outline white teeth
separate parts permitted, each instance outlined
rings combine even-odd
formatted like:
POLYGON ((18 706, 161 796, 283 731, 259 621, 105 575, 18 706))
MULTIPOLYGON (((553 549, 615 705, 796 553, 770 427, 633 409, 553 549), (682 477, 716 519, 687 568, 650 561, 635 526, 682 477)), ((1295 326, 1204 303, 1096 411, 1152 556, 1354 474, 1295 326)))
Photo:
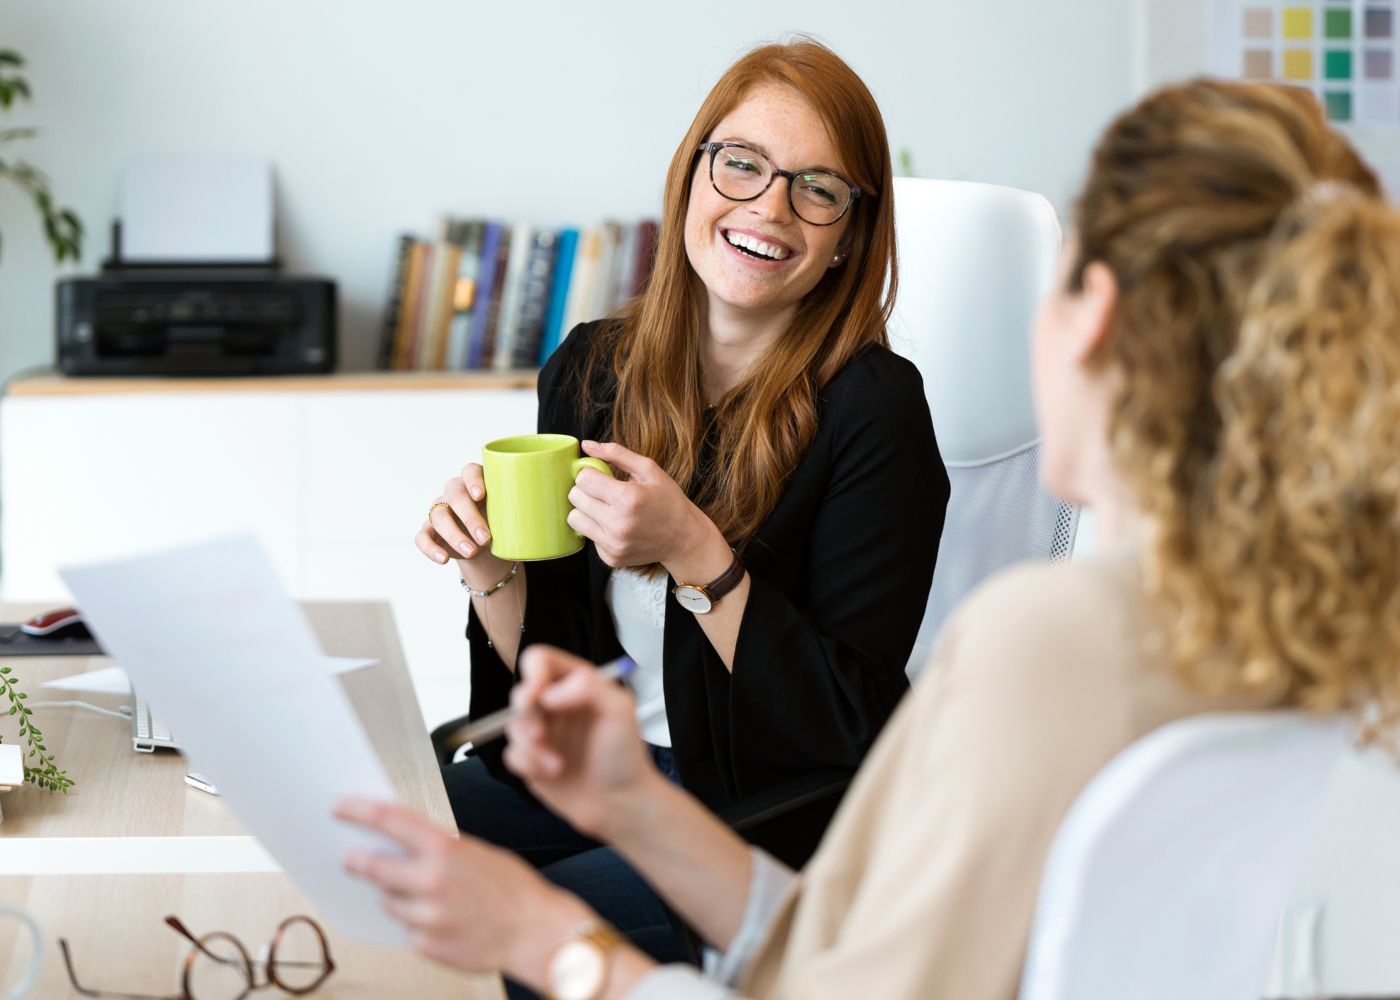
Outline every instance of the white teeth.
POLYGON ((790 251, 785 248, 773 246, 751 236, 731 231, 726 231, 725 235, 728 242, 734 245, 775 260, 782 260, 790 255, 790 251))

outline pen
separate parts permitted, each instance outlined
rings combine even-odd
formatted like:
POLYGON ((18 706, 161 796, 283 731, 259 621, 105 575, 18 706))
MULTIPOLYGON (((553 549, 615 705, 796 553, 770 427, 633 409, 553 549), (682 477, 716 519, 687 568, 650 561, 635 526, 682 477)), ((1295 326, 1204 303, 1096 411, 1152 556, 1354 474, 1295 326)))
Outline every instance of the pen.
MULTIPOLYGON (((511 721, 523 714, 523 710, 509 707, 489 714, 457 728, 448 738, 447 743, 458 746, 469 742, 476 747, 501 737, 511 721)), ((625 680, 636 670, 636 664, 630 657, 624 656, 596 668, 599 675, 609 680, 625 680)))

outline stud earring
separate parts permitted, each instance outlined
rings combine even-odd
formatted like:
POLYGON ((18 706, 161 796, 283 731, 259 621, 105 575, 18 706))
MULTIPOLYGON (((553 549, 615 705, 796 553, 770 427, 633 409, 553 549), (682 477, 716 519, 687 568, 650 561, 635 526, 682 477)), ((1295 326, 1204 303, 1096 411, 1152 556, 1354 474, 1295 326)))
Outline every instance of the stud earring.
POLYGON ((832 256, 832 265, 838 265, 842 263, 845 258, 845 254, 839 253, 832 256))

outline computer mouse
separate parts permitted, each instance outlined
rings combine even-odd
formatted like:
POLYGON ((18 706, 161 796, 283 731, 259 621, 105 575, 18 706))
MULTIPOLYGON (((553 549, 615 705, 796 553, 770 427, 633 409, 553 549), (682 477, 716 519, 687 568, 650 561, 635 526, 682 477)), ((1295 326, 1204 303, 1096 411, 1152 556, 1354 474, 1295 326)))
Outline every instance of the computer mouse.
POLYGON ((38 638, 51 639, 83 639, 92 637, 92 633, 84 621, 79 610, 72 608, 61 608, 39 614, 22 623, 19 628, 24 634, 38 638))

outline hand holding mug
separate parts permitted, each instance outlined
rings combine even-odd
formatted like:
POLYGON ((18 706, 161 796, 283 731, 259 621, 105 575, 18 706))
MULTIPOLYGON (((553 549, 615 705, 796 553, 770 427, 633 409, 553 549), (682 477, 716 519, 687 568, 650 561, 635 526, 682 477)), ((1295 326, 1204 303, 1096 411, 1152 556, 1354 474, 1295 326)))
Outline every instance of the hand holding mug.
POLYGON ((567 498, 575 509, 567 516, 569 525, 594 543, 601 560, 612 568, 670 562, 682 556, 686 547, 707 536, 703 528, 711 523, 680 487, 657 463, 616 443, 585 442, 581 445, 586 454, 603 460, 629 476, 626 482, 582 471, 567 498))
MULTIPOLYGON (((481 465, 473 463, 464 467, 460 474, 446 483, 440 496, 430 507, 426 522, 415 537, 415 544, 427 557, 442 565, 451 558, 472 562, 471 578, 491 576, 493 580, 508 571, 509 562, 494 556, 491 550, 492 537, 484 512, 486 489, 481 465)), ((463 576, 468 579, 469 574, 464 565, 463 576)))

